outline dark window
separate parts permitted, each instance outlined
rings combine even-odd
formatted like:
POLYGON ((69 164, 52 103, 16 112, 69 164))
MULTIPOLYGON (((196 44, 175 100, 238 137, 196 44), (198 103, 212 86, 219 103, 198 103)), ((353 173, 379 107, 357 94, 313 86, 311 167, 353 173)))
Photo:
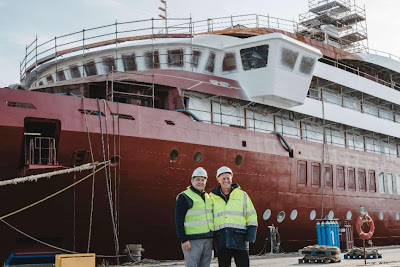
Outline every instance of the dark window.
POLYGON ((359 181, 359 185, 360 191, 366 191, 367 189, 366 183, 366 179, 365 170, 361 169, 359 169, 358 173, 359 181))
POLYGON ((72 78, 77 78, 81 77, 81 76, 78 66, 71 66, 70 69, 70 73, 72 78))
POLYGON ((198 67, 199 61, 200 61, 201 53, 200 51, 196 51, 196 50, 192 52, 192 58, 191 63, 193 67, 198 67))
POLYGON ((223 60, 223 71, 231 71, 236 70, 236 66, 235 53, 226 53, 223 60))
POLYGON ((51 74, 46 77, 47 84, 53 83, 54 81, 52 75, 51 74))
POLYGON ((42 86, 43 85, 43 81, 40 81, 39 84, 39 86, 42 86))
POLYGON ((243 68, 244 70, 248 70, 266 67, 268 63, 268 55, 269 45, 260 45, 262 46, 258 46, 249 48, 241 49, 240 52, 243 68))
POLYGON ((303 56, 301 61, 300 68, 300 72, 301 72, 305 74, 311 74, 311 72, 313 69, 315 63, 315 59, 311 57, 305 56, 303 56))
POLYGON ((108 73, 112 71, 115 71, 116 70, 115 61, 113 57, 106 57, 108 58, 103 58, 102 62, 106 73, 108 73))
POLYGON ((126 71, 136 71, 137 69, 136 61, 135 56, 135 54, 130 54, 132 55, 122 55, 122 59, 125 72, 126 71))
POLYGON ((345 189, 345 176, 344 167, 342 166, 337 166, 337 188, 343 190, 345 189))
POLYGON ((333 184, 333 181, 332 176, 333 178, 332 171, 332 165, 325 165, 325 185, 328 187, 332 188, 333 184))
POLYGON ((159 53, 158 51, 152 51, 154 52, 149 52, 145 53, 145 63, 147 68, 150 69, 158 69, 160 68, 159 53))
POLYGON ((94 61, 89 61, 84 64, 84 68, 86 73, 86 77, 87 76, 97 75, 97 71, 96 66, 94 61))
POLYGON ((312 186, 315 187, 320 187, 320 164, 318 163, 312 163, 312 186))
POLYGON ((214 52, 210 52, 205 69, 205 70, 210 72, 212 73, 214 72, 214 68, 215 54, 214 52))
POLYGON ((307 182, 307 163, 304 161, 298 161, 298 179, 297 184, 301 186, 306 186, 307 182))
POLYGON ((354 190, 356 189, 355 174, 354 168, 349 168, 348 171, 348 186, 349 190, 354 190))
POLYGON ((281 55, 281 65, 288 69, 293 70, 297 60, 299 53, 293 50, 283 47, 282 46, 281 55))
POLYGON ((61 71, 57 71, 56 76, 57 74, 57 81, 61 81, 66 80, 65 73, 64 75, 64 70, 59 70, 61 71))
POLYGON ((372 192, 376 192, 376 185, 375 172, 373 171, 369 171, 369 191, 372 192))
POLYGON ((168 64, 169 66, 173 66, 182 67, 183 65, 183 58, 184 54, 182 49, 178 49, 174 50, 168 50, 168 64))

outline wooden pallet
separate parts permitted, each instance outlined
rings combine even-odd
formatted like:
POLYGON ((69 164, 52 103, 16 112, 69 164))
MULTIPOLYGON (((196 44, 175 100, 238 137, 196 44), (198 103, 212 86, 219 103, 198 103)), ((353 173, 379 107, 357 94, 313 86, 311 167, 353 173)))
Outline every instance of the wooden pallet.
POLYGON ((302 255, 320 256, 323 257, 329 256, 333 255, 338 253, 333 253, 332 251, 326 250, 299 250, 299 254, 302 255))
POLYGON ((330 258, 320 259, 308 259, 302 258, 304 259, 298 259, 299 264, 308 263, 326 263, 324 264, 333 263, 337 263, 341 261, 339 260, 337 261, 329 259, 330 258))
MULTIPOLYGON (((345 254, 344 257, 344 259, 364 259, 364 256, 362 255, 350 255, 352 256, 345 254)), ((375 259, 382 258, 382 255, 380 254, 376 255, 366 255, 366 259, 375 259)))

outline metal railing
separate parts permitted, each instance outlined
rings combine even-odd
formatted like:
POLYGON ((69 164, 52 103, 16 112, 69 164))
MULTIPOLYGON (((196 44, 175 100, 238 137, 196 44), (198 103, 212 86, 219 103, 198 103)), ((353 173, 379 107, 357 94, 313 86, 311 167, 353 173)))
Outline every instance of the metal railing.
POLYGON ((56 146, 55 139, 50 137, 35 137, 30 139, 25 150, 26 159, 25 161, 27 165, 33 164, 46 165, 57 165, 56 152, 56 146))

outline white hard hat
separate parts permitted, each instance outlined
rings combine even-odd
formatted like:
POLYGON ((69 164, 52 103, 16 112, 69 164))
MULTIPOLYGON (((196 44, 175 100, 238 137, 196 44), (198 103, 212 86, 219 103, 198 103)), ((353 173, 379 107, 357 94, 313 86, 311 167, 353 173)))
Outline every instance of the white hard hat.
POLYGON ((226 173, 230 173, 233 177, 233 173, 232 171, 229 167, 224 166, 220 167, 217 171, 217 173, 216 177, 218 178, 221 174, 226 173))
POLYGON ((196 168, 193 172, 192 177, 192 178, 197 177, 201 177, 208 178, 207 173, 205 169, 201 167, 196 168))

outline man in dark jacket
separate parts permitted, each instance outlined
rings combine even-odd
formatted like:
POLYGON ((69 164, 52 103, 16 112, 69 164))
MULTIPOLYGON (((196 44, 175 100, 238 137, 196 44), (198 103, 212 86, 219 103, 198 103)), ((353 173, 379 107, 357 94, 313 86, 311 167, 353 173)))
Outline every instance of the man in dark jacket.
POLYGON ((249 242, 255 243, 257 228, 257 215, 252 202, 247 193, 240 189, 239 184, 232 184, 233 171, 229 168, 224 166, 217 170, 217 179, 220 185, 214 188, 210 194, 213 203, 214 223, 216 247, 218 255, 218 259, 219 267, 230 267, 232 256, 234 259, 237 267, 249 267, 249 242))
POLYGON ((204 191, 207 180, 207 173, 201 166, 193 171, 191 182, 193 184, 177 196, 175 215, 175 223, 177 235, 181 242, 182 250, 184 255, 186 267, 209 267, 210 265, 212 254, 212 238, 214 229, 213 225, 212 202, 208 194, 204 191))

